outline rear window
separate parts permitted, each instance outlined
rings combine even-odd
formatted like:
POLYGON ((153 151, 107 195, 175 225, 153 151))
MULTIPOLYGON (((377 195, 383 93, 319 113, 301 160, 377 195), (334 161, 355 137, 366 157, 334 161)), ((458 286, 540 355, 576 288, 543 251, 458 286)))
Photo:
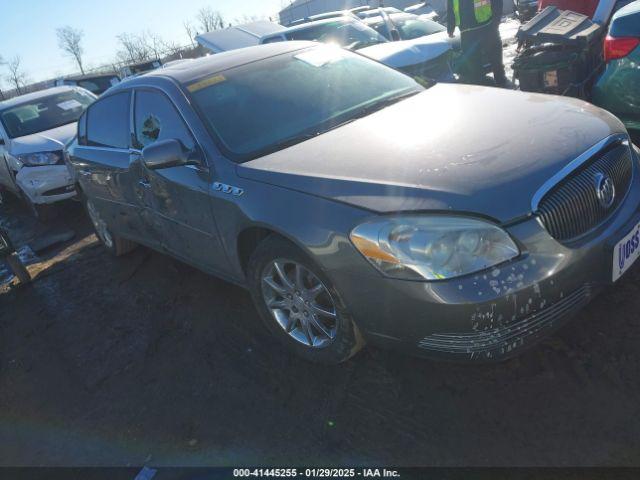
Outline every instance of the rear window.
POLYGON ((411 92, 423 90, 411 77, 358 55, 333 46, 320 46, 281 55, 212 75, 188 85, 198 111, 232 158, 241 161, 267 154, 326 131, 340 124, 355 118, 372 108, 411 92))
POLYGON ((62 126, 67 124, 76 122, 85 109, 95 100, 95 96, 80 90, 71 90, 28 101, 0 111, 0 119, 9 137, 14 138, 30 135, 62 126))

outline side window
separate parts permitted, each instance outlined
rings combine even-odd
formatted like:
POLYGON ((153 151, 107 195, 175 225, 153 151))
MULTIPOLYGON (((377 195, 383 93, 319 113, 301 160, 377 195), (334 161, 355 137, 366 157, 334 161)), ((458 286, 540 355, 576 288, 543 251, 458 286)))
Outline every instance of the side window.
POLYGON ((77 130, 78 144, 81 145, 87 145, 86 124, 87 112, 83 113, 78 122, 78 132, 77 130))
POLYGON ((129 122, 130 96, 130 92, 121 92, 96 101, 88 110, 86 130, 87 145, 94 146, 114 148, 128 148, 130 136, 129 122))
POLYGON ((136 147, 141 149, 157 141, 168 139, 179 139, 187 150, 194 150, 195 142, 184 122, 171 102, 163 93, 145 90, 136 91, 134 115, 135 119, 135 133, 136 147))

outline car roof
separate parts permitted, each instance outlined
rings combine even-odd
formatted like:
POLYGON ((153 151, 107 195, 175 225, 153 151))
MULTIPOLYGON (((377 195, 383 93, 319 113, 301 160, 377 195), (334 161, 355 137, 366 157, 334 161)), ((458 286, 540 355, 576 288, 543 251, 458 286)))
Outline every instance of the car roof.
MULTIPOLYGON (((404 19, 402 18, 420 19, 420 17, 414 14, 405 12, 393 12, 391 13, 387 13, 390 19, 404 19)), ((375 16, 371 16, 360 20, 368 25, 376 24, 385 20, 383 18, 380 14, 375 16)))
POLYGON ((635 1, 625 6, 619 10, 616 14, 618 18, 623 16, 636 14, 640 12, 640 1, 635 1))
POLYGON ((114 77, 118 74, 114 72, 110 72, 108 73, 85 74, 83 75, 76 75, 64 77, 61 79, 65 80, 78 81, 92 79, 97 78, 110 77, 114 77))
POLYGON ((6 100, 0 102, 0 110, 2 110, 27 102, 47 97, 54 94, 77 90, 79 88, 72 86, 59 86, 22 95, 6 100))
POLYGON ((373 16, 379 15, 379 10, 382 9, 385 13, 389 14, 394 13, 402 13, 402 11, 394 7, 380 7, 376 8, 373 8, 362 12, 358 12, 358 16, 363 19, 373 16))
POLYGON ((315 42, 301 41, 288 41, 248 47, 224 52, 196 59, 189 62, 185 62, 162 69, 154 70, 129 81, 123 82, 112 88, 113 92, 139 84, 150 78, 169 78, 180 84, 187 84, 204 76, 215 74, 235 67, 264 60, 279 55, 319 45, 315 42))
POLYGON ((350 15, 345 15, 341 16, 333 17, 308 22, 290 27, 285 27, 281 30, 268 35, 263 38, 267 38, 285 33, 293 32, 307 29, 315 26, 320 25, 328 24, 337 22, 348 23, 360 22, 360 20, 350 15))

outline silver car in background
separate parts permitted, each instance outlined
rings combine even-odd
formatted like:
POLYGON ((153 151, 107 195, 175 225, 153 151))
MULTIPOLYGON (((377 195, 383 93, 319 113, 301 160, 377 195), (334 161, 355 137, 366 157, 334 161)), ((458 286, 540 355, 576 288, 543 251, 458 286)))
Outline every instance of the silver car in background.
MULTIPOLYGON (((287 41, 314 41, 338 45, 402 71, 413 77, 428 81, 453 81, 454 77, 450 64, 452 48, 447 36, 430 35, 408 40, 391 41, 362 22, 349 15, 304 23, 288 28, 269 22, 257 22, 198 35, 196 39, 202 46, 216 53, 249 46, 287 41)), ((371 17, 379 16, 382 9, 374 9, 371 17)))
POLYGON ((347 360, 367 342, 440 358, 470 361, 498 360, 516 354, 565 323, 603 288, 618 280, 640 256, 640 159, 619 119, 580 100, 467 85, 439 84, 426 88, 404 74, 346 50, 310 42, 281 42, 223 53, 162 70, 119 84, 94 103, 79 120, 77 141, 70 143, 68 159, 79 180, 78 187, 100 240, 113 254, 124 254, 140 242, 249 289, 264 324, 285 345, 306 359, 330 364, 347 360))

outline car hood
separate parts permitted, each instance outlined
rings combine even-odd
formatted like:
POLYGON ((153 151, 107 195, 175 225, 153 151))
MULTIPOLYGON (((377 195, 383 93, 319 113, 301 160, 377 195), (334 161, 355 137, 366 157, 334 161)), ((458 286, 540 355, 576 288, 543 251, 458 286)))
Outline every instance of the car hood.
POLYGON ((53 129, 44 131, 29 135, 12 139, 9 150, 12 155, 17 155, 38 152, 62 150, 64 146, 73 138, 77 130, 77 123, 73 122, 53 129))
POLYGON ((238 165, 238 174, 245 178, 272 184, 379 212, 434 210, 444 211, 453 210, 479 214, 504 222, 530 214, 532 197, 540 187, 569 162, 603 139, 613 134, 625 132, 623 125, 612 115, 583 101, 561 97, 474 86, 439 84, 425 91, 370 115, 278 152, 238 165))
POLYGON ((387 42, 359 49, 358 52, 368 57, 395 68, 401 68, 418 64, 432 60, 439 57, 452 48, 446 32, 439 32, 434 34, 425 36, 410 40, 387 42))

